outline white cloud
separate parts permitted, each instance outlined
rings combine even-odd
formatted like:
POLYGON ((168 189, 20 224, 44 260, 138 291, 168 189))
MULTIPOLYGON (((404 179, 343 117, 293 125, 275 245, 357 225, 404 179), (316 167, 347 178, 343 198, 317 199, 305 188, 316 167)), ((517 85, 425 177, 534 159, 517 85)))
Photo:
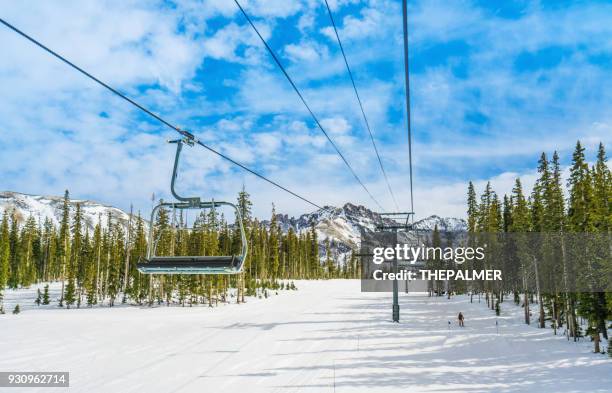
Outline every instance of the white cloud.
MULTIPOLYGON (((471 4, 424 1, 411 5, 412 89, 417 210, 419 214, 463 215, 466 181, 473 176, 479 188, 490 177, 498 193, 510 189, 516 171, 528 182, 540 150, 561 150, 566 160, 578 137, 591 149, 611 133, 609 107, 612 102, 609 67, 594 65, 589 56, 610 54, 609 5, 595 4, 543 10, 534 5, 516 19, 503 19, 471 4), (552 68, 520 73, 513 68, 516 57, 525 51, 534 52, 551 45, 567 46, 572 53, 552 68), (466 75, 456 76, 457 59, 442 59, 434 66, 428 65, 429 48, 461 39, 470 48, 465 58, 466 75), (487 117, 486 125, 476 125, 465 118, 472 112, 487 117)), ((133 97, 195 133, 206 142, 320 204, 341 204, 348 201, 374 206, 329 145, 231 0, 181 1, 173 8, 157 2, 127 1, 110 7, 97 1, 51 3, 43 2, 3 2, 3 17, 133 97), (211 87, 207 57, 227 63, 233 70, 211 87)), ((137 112, 6 29, 0 29, 4 56, 0 66, 0 153, 3 165, 3 187, 33 193, 59 194, 68 187, 75 197, 88 197, 127 208, 130 202, 147 209, 151 193, 166 197, 174 149, 162 141, 175 134, 143 119, 137 112)), ((260 30, 289 60, 287 67, 317 116, 356 170, 384 206, 392 205, 370 144, 334 37, 329 30, 324 5, 319 1, 260 1, 242 2, 260 30), (300 36, 285 35, 286 23, 296 23, 300 36)), ((400 7, 397 1, 380 0, 356 6, 359 10, 336 20, 362 99, 394 188, 403 208, 407 206, 405 127, 402 122, 403 96, 400 7)), ((244 181, 255 200, 257 213, 267 217, 273 200, 280 211, 299 215, 310 207, 198 147, 185 150, 179 186, 187 193, 232 200, 244 181)), ((342 7, 358 1, 329 1, 333 10, 341 16, 342 7)))
POLYGON ((302 61, 311 63, 320 60, 327 52, 325 47, 322 47, 311 41, 309 42, 303 42, 299 44, 290 44, 285 46, 284 49, 285 54, 294 62, 302 62, 302 61))
POLYGON ((276 17, 285 18, 293 15, 302 9, 302 5, 300 1, 272 0, 248 0, 240 2, 247 13, 263 17, 276 17))
POLYGON ((351 130, 351 126, 345 118, 340 116, 335 117, 327 118, 321 120, 320 122, 324 128, 332 134, 343 135, 347 134, 351 130))
MULTIPOLYGON (((401 15, 400 7, 396 2, 386 1, 381 1, 362 8, 359 16, 348 15, 342 19, 341 23, 335 18, 341 39, 348 42, 355 39, 360 39, 377 37, 381 37, 388 33, 389 22, 394 21, 396 16, 401 15)), ((332 26, 327 26, 321 29, 322 34, 326 35, 330 41, 335 42, 336 40, 335 34, 332 26)), ((330 1, 330 8, 334 9, 330 1)))
POLYGON ((275 158, 274 154, 278 152, 281 146, 281 135, 274 133, 262 133, 252 136, 256 143, 256 147, 259 156, 264 156, 267 160, 275 158))

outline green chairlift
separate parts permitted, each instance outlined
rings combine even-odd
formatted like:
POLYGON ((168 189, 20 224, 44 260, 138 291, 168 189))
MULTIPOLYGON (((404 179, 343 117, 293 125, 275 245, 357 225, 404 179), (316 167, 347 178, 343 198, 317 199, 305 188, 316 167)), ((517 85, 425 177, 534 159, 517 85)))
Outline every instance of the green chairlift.
POLYGON ((144 261, 137 263, 137 268, 141 273, 150 274, 237 274, 241 272, 247 253, 247 241, 240 211, 234 203, 219 201, 203 201, 198 197, 181 197, 176 193, 175 188, 180 155, 183 145, 193 146, 194 140, 186 137, 168 142, 177 144, 171 183, 171 192, 177 202, 161 202, 153 208, 151 215, 151 226, 155 221, 156 216, 161 208, 170 208, 176 211, 212 209, 221 206, 231 206, 236 212, 236 223, 239 227, 241 238, 241 251, 239 255, 216 256, 161 256, 155 254, 161 235, 154 239, 153 227, 149 230, 147 256, 144 261))

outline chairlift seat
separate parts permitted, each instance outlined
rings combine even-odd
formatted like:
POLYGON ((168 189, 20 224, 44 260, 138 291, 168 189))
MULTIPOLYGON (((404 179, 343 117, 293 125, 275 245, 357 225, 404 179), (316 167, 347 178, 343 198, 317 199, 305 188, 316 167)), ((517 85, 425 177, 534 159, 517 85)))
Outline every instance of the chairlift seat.
POLYGON ((171 274, 233 274, 239 272, 242 264, 242 258, 239 256, 154 256, 146 262, 136 264, 137 268, 144 273, 171 274))
POLYGON ((137 264, 137 268, 141 273, 150 274, 236 274, 241 273, 246 257, 248 248, 245 229, 242 221, 241 212, 234 203, 219 201, 203 201, 198 197, 182 197, 177 194, 174 187, 179 163, 179 159, 183 144, 193 145, 193 140, 187 139, 168 141, 177 145, 171 182, 171 192, 178 202, 162 202, 153 208, 150 222, 152 226, 155 221, 155 217, 161 208, 171 208, 175 210, 202 209, 214 209, 218 206, 228 206, 234 209, 236 216, 236 222, 240 233, 241 245, 240 254, 236 255, 208 256, 161 256, 155 254, 159 240, 160 232, 157 239, 154 239, 154 229, 150 228, 147 252, 147 257, 137 264))

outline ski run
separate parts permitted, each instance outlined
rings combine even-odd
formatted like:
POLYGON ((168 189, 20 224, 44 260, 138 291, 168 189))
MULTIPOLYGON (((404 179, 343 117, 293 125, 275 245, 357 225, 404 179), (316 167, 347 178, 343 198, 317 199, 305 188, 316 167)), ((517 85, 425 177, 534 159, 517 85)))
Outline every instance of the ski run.
MULTIPOLYGON (((0 317, 1 371, 70 371, 70 388, 54 388, 53 392, 251 392, 590 392, 610 392, 612 385, 612 359, 592 352, 592 344, 584 340, 578 342, 568 341, 561 333, 555 337, 548 329, 538 329, 535 322, 530 326, 523 324, 521 307, 505 301, 499 317, 475 296, 471 304, 468 296, 442 297, 400 293, 401 323, 390 322, 391 293, 361 293, 359 280, 329 280, 325 281, 295 281, 299 290, 271 292, 267 299, 249 297, 246 304, 222 304, 217 307, 142 306, 126 305, 65 310, 54 305, 37 306, 31 302, 39 286, 6 292, 5 307, 9 311, 19 302, 22 312, 16 315, 8 313, 0 317), (465 315, 465 328, 459 328, 455 319, 460 311, 465 315)), ((59 286, 53 283, 51 297, 58 296, 59 286)), ((42 391, 35 388, 21 388, 14 391, 42 391)))

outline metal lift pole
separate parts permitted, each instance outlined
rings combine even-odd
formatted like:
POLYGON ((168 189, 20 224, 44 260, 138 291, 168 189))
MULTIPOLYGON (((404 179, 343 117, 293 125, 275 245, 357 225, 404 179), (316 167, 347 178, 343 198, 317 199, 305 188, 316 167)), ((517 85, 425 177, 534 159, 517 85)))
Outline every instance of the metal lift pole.
MULTIPOLYGON (((398 282, 395 278, 393 281, 393 299, 392 314, 393 322, 399 322, 400 316, 399 296, 398 293, 399 291, 398 286, 398 282)), ((393 271, 396 277, 397 276, 398 270, 398 265, 397 254, 393 261, 393 271)), ((395 231, 396 235, 396 241, 397 239, 397 231, 395 231)))
MULTIPOLYGON (((379 231, 389 231, 395 233, 395 243, 398 244, 398 232, 403 231, 408 231, 413 229, 409 218, 415 213, 411 212, 392 212, 390 213, 379 213, 380 216, 385 217, 390 217, 392 221, 397 222, 394 224, 388 224, 383 221, 376 229, 379 231), (401 223, 397 220, 400 219, 405 222, 401 223)), ((399 322, 400 318, 399 293, 399 284, 397 280, 393 280, 392 288, 393 292, 392 318, 393 322, 399 322)), ((398 272, 398 263, 397 256, 396 254, 392 262, 392 271, 396 276, 398 272)))
MULTIPOLYGON (((412 223, 414 218, 413 176, 412 167, 412 145, 411 124, 410 101, 409 76, 408 30, 408 20, 407 0, 402 0, 403 32, 404 65, 405 77, 406 108, 407 124, 408 148, 410 177, 410 200, 411 212, 406 215, 405 229, 412 229, 412 225, 408 223, 410 218, 412 223)), ((393 322, 399 322, 399 315, 400 311, 399 304, 398 285, 397 280, 393 280, 393 322)), ((393 262, 393 270, 397 275, 398 269, 397 254, 393 262)), ((396 226, 394 231, 396 234, 396 244, 397 238, 398 227, 396 226)))

